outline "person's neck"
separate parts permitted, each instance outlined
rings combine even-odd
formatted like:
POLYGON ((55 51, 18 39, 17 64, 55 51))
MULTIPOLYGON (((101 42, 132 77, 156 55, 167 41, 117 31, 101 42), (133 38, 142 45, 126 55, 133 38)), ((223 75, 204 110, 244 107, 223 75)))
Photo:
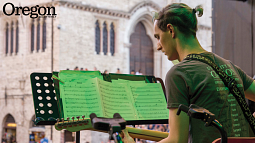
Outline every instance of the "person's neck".
POLYGON ((208 52, 204 49, 203 49, 197 39, 198 38, 188 38, 184 40, 182 40, 178 39, 177 42, 176 48, 179 56, 178 61, 182 61, 187 55, 192 54, 197 54, 205 52, 208 52))

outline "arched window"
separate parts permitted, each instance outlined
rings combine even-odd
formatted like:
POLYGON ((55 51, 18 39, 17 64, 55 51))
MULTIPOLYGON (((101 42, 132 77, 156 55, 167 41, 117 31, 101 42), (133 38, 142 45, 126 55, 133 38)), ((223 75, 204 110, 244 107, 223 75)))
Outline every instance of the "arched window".
POLYGON ((12 55, 13 51, 13 41, 14 43, 13 39, 14 37, 13 36, 14 32, 13 34, 14 30, 13 32, 14 24, 12 20, 11 25, 11 43, 10 52, 12 55))
POLYGON ((19 48, 19 24, 17 20, 16 25, 16 51, 15 49, 17 55, 19 48))
POLYGON ((36 45, 37 49, 36 47, 37 51, 38 52, 40 48, 40 18, 38 18, 37 25, 37 41, 36 39, 37 43, 37 47, 36 45))
POLYGON ((42 140, 40 139, 44 138, 45 134, 45 125, 36 125, 34 124, 35 118, 35 114, 30 121, 29 129, 29 133, 30 132, 32 133, 29 135, 37 134, 36 139, 37 140, 42 140))
POLYGON ((43 38, 42 45, 43 43, 42 47, 42 50, 45 51, 46 47, 46 21, 44 17, 43 22, 43 38))
POLYGON ((114 26, 112 22, 110 26, 111 27, 110 32, 110 50, 112 57, 114 55, 115 49, 115 35, 114 26))
POLYGON ((34 19, 32 19, 31 30, 31 52, 35 51, 34 50, 34 19))
POLYGON ((103 52, 105 56, 107 54, 108 44, 108 36, 107 25, 105 21, 103 24, 103 52))
POLYGON ((11 141, 16 140, 16 128, 17 124, 16 124, 15 120, 12 115, 8 114, 9 115, 6 115, 3 121, 3 130, 2 139, 4 139, 8 141, 11 141))
POLYGON ((6 35, 5 33, 6 41, 6 49, 5 53, 7 56, 8 52, 8 48, 9 34, 9 25, 10 24, 6 23, 6 35))
POLYGON ((95 24, 96 28, 95 26, 95 50, 98 55, 100 52, 100 29, 98 19, 95 24))

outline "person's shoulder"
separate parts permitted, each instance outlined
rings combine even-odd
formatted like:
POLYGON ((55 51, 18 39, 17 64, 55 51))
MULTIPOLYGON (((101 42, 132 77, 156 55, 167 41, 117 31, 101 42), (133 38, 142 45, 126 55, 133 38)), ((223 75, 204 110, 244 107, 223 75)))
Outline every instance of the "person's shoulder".
POLYGON ((202 53, 202 55, 210 59, 215 62, 216 61, 220 61, 218 60, 225 62, 230 62, 230 61, 212 52, 204 52, 206 53, 202 53))
POLYGON ((188 68, 193 67, 195 64, 196 66, 199 61, 195 60, 184 60, 180 62, 173 66, 173 67, 169 70, 173 72, 176 71, 183 71, 188 68))
POLYGON ((186 73, 185 69, 186 63, 181 62, 177 64, 172 67, 171 68, 167 73, 167 77, 175 76, 176 75, 186 73))

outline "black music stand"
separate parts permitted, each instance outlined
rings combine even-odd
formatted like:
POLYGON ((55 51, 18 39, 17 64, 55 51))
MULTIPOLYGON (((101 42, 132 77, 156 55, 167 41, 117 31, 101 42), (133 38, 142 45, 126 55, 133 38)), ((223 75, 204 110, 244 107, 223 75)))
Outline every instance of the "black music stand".
MULTIPOLYGON (((56 101, 60 99, 58 98, 57 98, 55 93, 60 91, 55 91, 52 77, 53 73, 55 75, 59 74, 56 72, 52 73, 32 73, 30 76, 34 105, 35 112, 36 118, 34 122, 35 125, 55 125, 57 117, 58 118, 60 118, 61 110, 63 109, 58 109, 58 103, 60 103, 56 101)), ((105 81, 107 81, 111 82, 112 79, 123 79, 137 81, 143 81, 143 80, 148 83, 155 83, 158 81, 160 82, 165 95, 166 97, 165 91, 165 87, 163 82, 161 78, 155 78, 154 76, 138 75, 119 74, 115 74, 109 73, 111 74, 102 74, 105 81)), ((131 121, 127 121, 127 124, 131 125, 148 124, 166 124, 168 123, 168 119, 164 119, 160 120, 149 120, 131 121)), ((76 143, 80 143, 80 131, 79 131, 77 132, 76 133, 76 143)))

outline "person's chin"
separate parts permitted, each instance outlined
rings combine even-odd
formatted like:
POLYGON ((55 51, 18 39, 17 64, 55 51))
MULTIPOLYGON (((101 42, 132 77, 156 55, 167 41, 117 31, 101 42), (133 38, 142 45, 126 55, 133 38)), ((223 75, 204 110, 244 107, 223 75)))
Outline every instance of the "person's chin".
POLYGON ((169 61, 173 61, 178 59, 170 56, 167 56, 169 61))
POLYGON ((173 61, 174 59, 170 56, 167 55, 167 57, 169 61, 173 61))

